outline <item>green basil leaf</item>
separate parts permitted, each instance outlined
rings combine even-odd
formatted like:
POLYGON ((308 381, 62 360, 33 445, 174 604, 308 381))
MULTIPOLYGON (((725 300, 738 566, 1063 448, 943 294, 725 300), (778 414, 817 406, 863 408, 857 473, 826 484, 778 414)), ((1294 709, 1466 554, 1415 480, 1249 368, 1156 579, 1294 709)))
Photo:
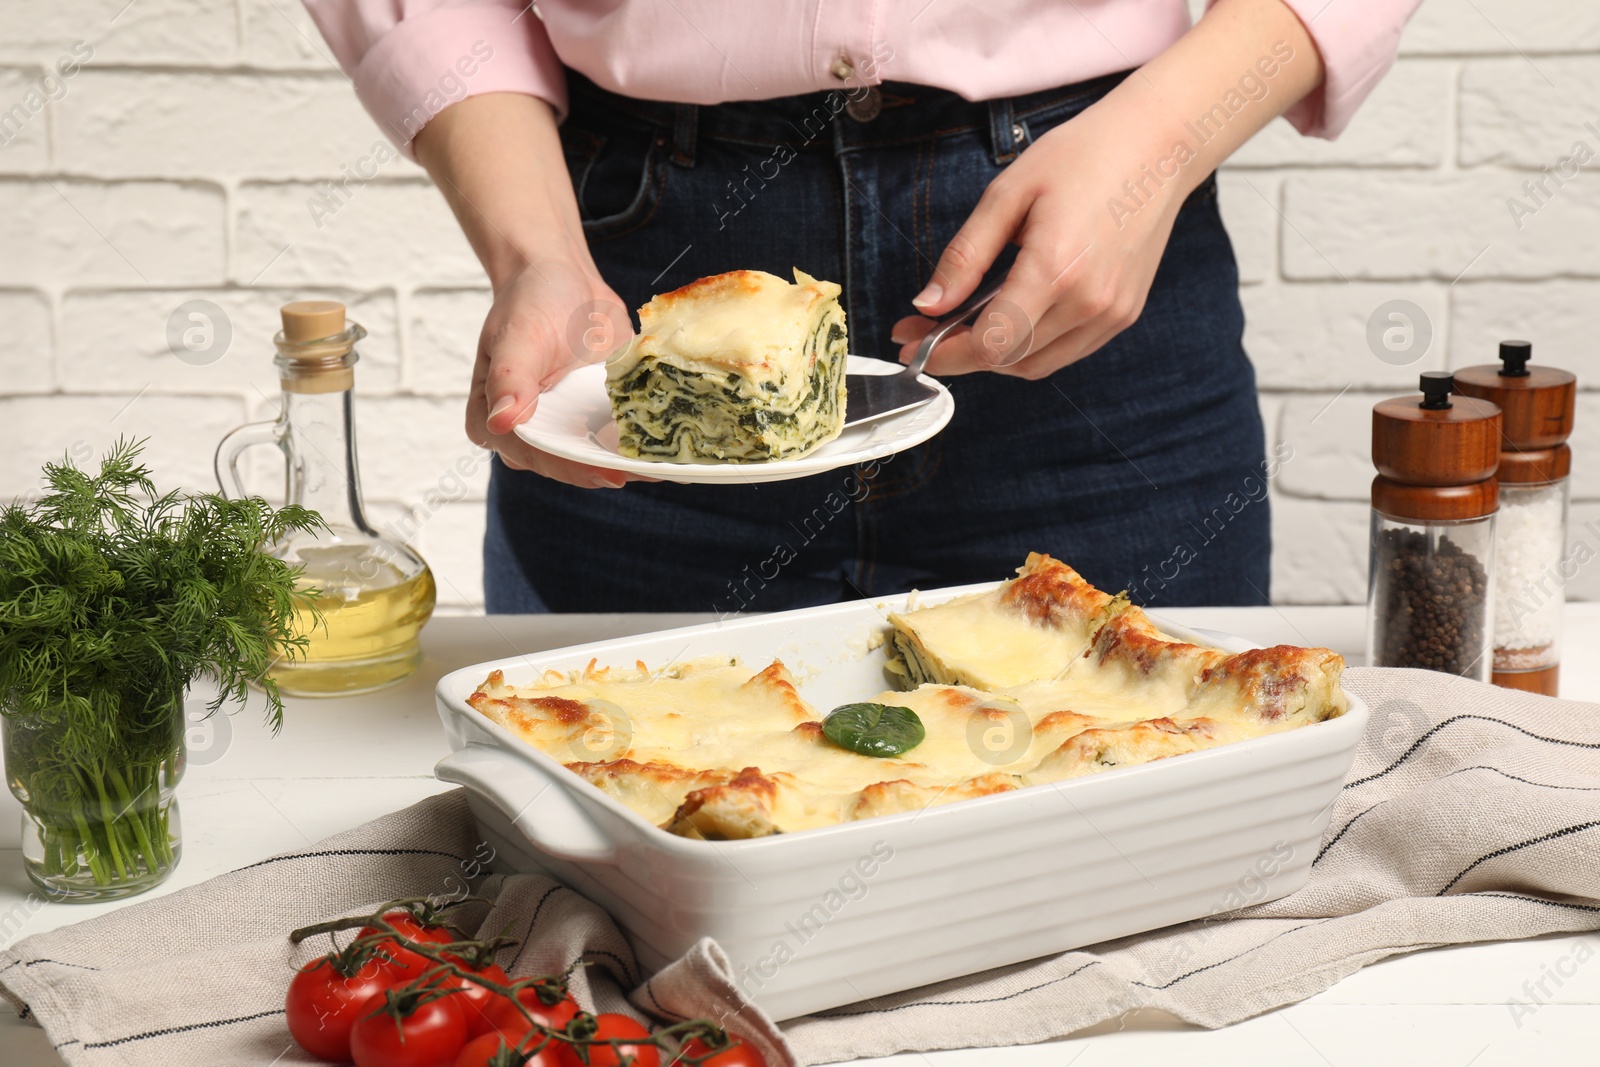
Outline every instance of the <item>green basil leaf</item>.
POLYGON ((853 703, 838 707, 828 714, 823 723, 823 733, 833 743, 862 755, 886 758, 899 756, 922 742, 926 736, 924 727, 918 715, 910 708, 872 703, 853 703))

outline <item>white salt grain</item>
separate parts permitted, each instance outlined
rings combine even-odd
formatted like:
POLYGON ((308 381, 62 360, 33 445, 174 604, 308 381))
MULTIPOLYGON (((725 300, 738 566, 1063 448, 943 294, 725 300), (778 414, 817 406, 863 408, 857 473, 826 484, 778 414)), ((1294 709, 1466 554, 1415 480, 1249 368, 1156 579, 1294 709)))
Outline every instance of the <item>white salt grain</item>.
POLYGON ((1563 504, 1561 487, 1551 486, 1531 491, 1503 487, 1497 524, 1494 645, 1496 649, 1538 649, 1552 644, 1558 638, 1564 599, 1558 565, 1564 551, 1563 504))

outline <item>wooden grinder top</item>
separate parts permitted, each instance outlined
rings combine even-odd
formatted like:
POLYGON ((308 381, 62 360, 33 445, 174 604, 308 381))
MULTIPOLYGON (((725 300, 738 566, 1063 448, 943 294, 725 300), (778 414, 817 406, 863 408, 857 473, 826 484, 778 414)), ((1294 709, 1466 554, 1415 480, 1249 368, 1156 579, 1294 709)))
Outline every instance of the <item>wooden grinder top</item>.
POLYGON ((1494 479, 1501 449, 1501 410, 1491 401, 1452 394, 1454 382, 1449 372, 1425 372, 1421 377, 1422 393, 1380 401, 1373 409, 1372 457, 1380 476, 1373 484, 1373 507, 1401 519, 1443 520, 1476 518, 1494 511, 1499 500, 1494 479))
POLYGON ((1529 365, 1531 345, 1528 341, 1502 341, 1499 348, 1500 363, 1466 367, 1454 374, 1457 393, 1493 402, 1502 409, 1503 451, 1500 480, 1523 483, 1552 481, 1566 476, 1570 469, 1570 452, 1565 443, 1573 430, 1577 389, 1574 374, 1557 368, 1529 365))

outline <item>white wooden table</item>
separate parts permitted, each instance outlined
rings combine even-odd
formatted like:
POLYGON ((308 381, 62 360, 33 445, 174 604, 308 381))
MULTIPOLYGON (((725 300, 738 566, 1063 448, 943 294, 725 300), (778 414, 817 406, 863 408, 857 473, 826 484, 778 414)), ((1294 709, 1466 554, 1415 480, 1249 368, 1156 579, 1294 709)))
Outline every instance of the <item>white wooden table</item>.
MULTIPOLYGON (((1216 1032, 1193 1029, 1157 1012, 1140 1012, 1047 1045, 904 1055, 877 1062, 935 1067, 1206 1064, 1330 1067, 1468 1067, 1600 1064, 1600 938, 1598 934, 1425 951, 1372 966, 1305 1002, 1216 1032), (1541 982, 1549 994, 1535 1013, 1514 1015, 1507 1001, 1530 998, 1524 984, 1541 982)), ((231 737, 213 761, 192 767, 180 789, 185 850, 177 873, 154 893, 171 891, 346 829, 447 788, 432 778, 432 765, 447 752, 432 700, 432 681, 449 670, 486 659, 706 620, 703 616, 581 615, 434 619, 424 634, 427 658, 419 674, 402 686, 367 697, 290 701, 281 735, 273 739, 260 724, 260 705, 253 704, 230 719, 231 737)), ((1287 642, 1330 647, 1359 663, 1364 612, 1355 606, 1170 610, 1173 620, 1234 633, 1265 643, 1287 642)), ((32 893, 16 849, 0 849, 0 945, 122 906, 45 904, 32 893)), ((1563 696, 1600 701, 1600 604, 1569 605, 1563 696)), ((60 1067, 42 1031, 0 1007, 0 1063, 7 1067, 60 1067)))

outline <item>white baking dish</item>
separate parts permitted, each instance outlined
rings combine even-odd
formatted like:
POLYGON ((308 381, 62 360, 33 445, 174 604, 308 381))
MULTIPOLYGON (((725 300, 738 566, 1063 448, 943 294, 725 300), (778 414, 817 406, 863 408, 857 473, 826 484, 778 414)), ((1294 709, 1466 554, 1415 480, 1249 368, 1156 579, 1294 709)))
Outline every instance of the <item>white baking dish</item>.
MULTIPOLYGON (((667 834, 469 707, 464 701, 494 668, 515 684, 550 668, 577 669, 589 663, 656 666, 707 655, 736 656, 756 669, 779 657, 791 668, 806 699, 822 711, 887 689, 874 636, 886 630, 885 613, 905 607, 905 596, 744 618, 491 661, 447 674, 437 685, 437 701, 453 753, 437 765, 438 778, 464 785, 481 830, 506 869, 546 872, 608 910, 625 930, 645 968, 657 969, 704 937, 714 938, 733 962, 737 982, 760 1007, 780 1020, 1287 895, 1303 885, 1369 713, 1354 696, 1347 715, 1289 732, 1047 785, 900 814, 761 839, 708 843, 667 834)), ((1253 647, 1245 641, 1158 622, 1171 636, 1236 650, 1253 647)), ((923 605, 992 586, 986 584, 919 595, 923 605)))

